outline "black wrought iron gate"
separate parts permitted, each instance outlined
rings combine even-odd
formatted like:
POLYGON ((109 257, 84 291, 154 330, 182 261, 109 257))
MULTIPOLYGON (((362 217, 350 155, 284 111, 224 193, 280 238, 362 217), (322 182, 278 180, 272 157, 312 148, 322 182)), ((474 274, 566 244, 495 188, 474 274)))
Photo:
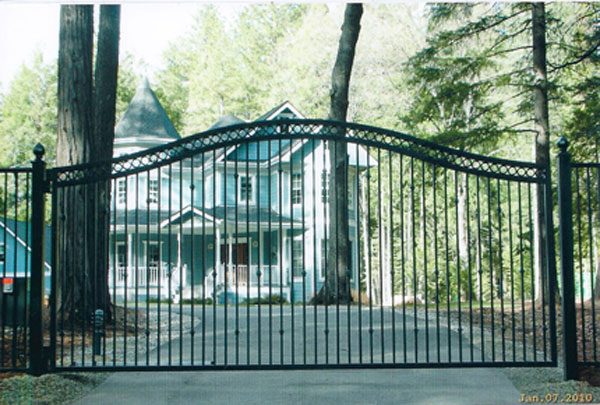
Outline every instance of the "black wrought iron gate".
POLYGON ((165 146, 118 158, 107 164, 51 169, 47 174, 52 196, 51 369, 195 369, 524 366, 556 366, 555 297, 556 279, 549 169, 532 163, 496 159, 458 151, 392 131, 356 124, 317 120, 278 120, 237 125, 195 135, 165 146), (343 189, 349 205, 346 213, 332 212, 329 202, 330 188, 329 162, 332 142, 346 142, 347 163, 343 189), (345 236, 330 234, 330 218, 347 214, 349 245, 346 270, 328 258, 331 240, 345 236), (92 315, 107 297, 110 301, 111 322, 92 315), (316 305, 313 299, 321 290, 337 299, 316 305), (85 252, 73 257, 74 248, 85 252))

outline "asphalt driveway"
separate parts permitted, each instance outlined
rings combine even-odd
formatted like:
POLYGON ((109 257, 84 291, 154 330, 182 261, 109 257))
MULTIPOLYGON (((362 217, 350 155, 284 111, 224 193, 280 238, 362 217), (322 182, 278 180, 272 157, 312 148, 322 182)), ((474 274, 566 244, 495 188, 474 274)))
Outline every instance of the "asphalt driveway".
MULTIPOLYGON (((211 366, 272 364, 276 365, 342 363, 400 363, 451 362, 471 359, 481 360, 485 357, 462 336, 445 325, 404 314, 392 313, 390 309, 350 308, 308 308, 284 306, 269 308, 244 308, 230 309, 225 317, 224 307, 207 307, 204 314, 197 309, 193 329, 153 350, 149 357, 152 365, 189 364, 211 366)), ((336 402, 347 404, 488 404, 517 403, 521 395, 500 370, 483 368, 453 369, 416 368, 412 369, 294 370, 117 372, 75 404, 188 404, 192 403, 223 404, 329 404, 336 402)))

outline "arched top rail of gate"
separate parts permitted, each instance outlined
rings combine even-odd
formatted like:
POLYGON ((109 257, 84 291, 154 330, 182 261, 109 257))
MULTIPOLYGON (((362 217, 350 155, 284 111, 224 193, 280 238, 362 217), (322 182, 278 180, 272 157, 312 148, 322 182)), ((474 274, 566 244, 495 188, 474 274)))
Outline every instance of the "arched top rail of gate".
POLYGON ((462 151, 394 131, 361 124, 317 119, 283 119, 279 120, 250 122, 211 130, 196 134, 168 144, 117 158, 107 162, 61 167, 50 170, 50 177, 56 186, 80 184, 125 176, 146 171, 180 161, 189 157, 226 147, 252 142, 303 139, 328 140, 343 140, 349 143, 387 150, 428 162, 437 166, 467 173, 502 179, 533 183, 541 183, 546 180, 547 170, 545 166, 534 163, 495 158, 462 151), (106 169, 109 163, 111 168, 110 172, 106 169))

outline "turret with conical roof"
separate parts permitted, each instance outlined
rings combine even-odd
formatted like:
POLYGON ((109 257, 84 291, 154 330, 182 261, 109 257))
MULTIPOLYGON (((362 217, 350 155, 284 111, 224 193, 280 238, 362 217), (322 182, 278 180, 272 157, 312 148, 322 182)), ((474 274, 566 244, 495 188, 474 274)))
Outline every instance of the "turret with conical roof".
POLYGON ((148 79, 144 78, 138 88, 127 109, 115 128, 115 156, 131 153, 152 147, 165 144, 181 138, 150 86, 148 79))

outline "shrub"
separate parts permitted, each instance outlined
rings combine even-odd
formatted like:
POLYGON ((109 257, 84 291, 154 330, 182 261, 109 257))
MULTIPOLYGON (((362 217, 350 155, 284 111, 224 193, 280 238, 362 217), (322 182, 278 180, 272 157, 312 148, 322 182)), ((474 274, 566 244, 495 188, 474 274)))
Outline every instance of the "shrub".
POLYGON ((204 300, 204 306, 205 305, 211 305, 213 304, 213 300, 210 298, 205 298, 207 299, 203 300, 200 298, 194 298, 193 300, 191 299, 184 299, 182 300, 182 304, 191 305, 193 302, 193 305, 202 305, 204 300))
POLYGON ((287 304, 288 302, 285 298, 279 295, 272 295, 270 296, 266 296, 258 298, 258 297, 254 298, 246 299, 241 303, 246 304, 248 304, 255 305, 259 303, 262 305, 263 304, 287 304))

